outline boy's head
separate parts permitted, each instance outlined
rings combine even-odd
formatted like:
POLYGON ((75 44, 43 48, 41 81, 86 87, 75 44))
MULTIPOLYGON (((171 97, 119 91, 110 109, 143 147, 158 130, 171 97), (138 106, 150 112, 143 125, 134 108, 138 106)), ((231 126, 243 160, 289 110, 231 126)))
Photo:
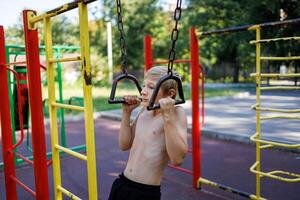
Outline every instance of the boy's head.
MULTIPOLYGON (((157 82, 162 76, 167 75, 168 71, 168 68, 163 66, 155 66, 148 70, 145 74, 144 87, 142 91, 142 93, 143 99, 150 100, 149 98, 151 97, 157 82)), ((160 91, 158 96, 160 95, 157 100, 163 97, 170 97, 174 99, 175 99, 178 87, 176 81, 172 79, 166 80, 168 81, 163 82, 160 88, 160 91)), ((174 71, 173 70, 173 74, 178 76, 178 74, 174 71)))

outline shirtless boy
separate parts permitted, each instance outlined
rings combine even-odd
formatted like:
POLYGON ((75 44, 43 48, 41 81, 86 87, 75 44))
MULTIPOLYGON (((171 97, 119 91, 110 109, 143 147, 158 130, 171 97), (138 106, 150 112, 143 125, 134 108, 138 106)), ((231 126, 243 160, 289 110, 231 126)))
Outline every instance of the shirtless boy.
POLYGON ((143 88, 141 93, 142 100, 136 97, 128 96, 124 98, 127 104, 123 104, 122 120, 119 135, 119 146, 122 151, 130 150, 128 161, 125 170, 114 182, 111 189, 109 200, 159 200, 161 195, 160 190, 160 184, 164 169, 169 161, 176 166, 181 164, 188 150, 187 139, 187 123, 185 111, 181 106, 174 106, 177 89, 177 82, 171 79, 163 83, 156 99, 156 103, 159 103, 161 108, 153 111, 147 111, 147 107, 156 84, 160 77, 167 74, 167 67, 156 66, 150 69, 146 74, 143 88), (143 106, 141 110, 134 121, 130 124, 131 111, 141 104, 143 106))

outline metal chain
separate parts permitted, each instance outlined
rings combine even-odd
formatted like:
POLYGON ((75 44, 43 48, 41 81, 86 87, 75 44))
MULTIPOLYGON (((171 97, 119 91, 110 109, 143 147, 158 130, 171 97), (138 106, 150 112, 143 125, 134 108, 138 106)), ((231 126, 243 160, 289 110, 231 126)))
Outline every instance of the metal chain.
POLYGON ((117 5, 118 23, 118 29, 120 33, 120 37, 119 42, 120 40, 121 57, 121 65, 123 73, 125 73, 127 76, 127 63, 126 46, 124 33, 122 17, 122 13, 121 0, 116 0, 117 5))
POLYGON ((177 0, 177 4, 175 9, 174 14, 175 25, 172 31, 171 36, 172 43, 171 48, 169 52, 168 72, 168 74, 172 74, 173 65, 175 58, 176 53, 175 52, 175 45, 178 38, 179 32, 178 28, 177 28, 179 20, 180 20, 181 16, 182 8, 181 10, 182 0, 177 0))

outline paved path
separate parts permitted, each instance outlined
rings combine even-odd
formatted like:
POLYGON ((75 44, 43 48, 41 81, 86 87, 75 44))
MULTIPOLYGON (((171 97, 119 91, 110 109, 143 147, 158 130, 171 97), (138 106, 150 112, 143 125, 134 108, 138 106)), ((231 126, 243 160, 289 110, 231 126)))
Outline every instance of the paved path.
MULTIPOLYGON (((205 124, 202 129, 203 134, 215 137, 245 142, 250 142, 249 137, 255 133, 256 127, 256 122, 255 111, 250 108, 256 101, 256 94, 245 92, 234 96, 209 98, 205 102, 205 124)), ((262 138, 264 138, 276 141, 283 141, 289 143, 300 143, 300 126, 299 120, 277 119, 262 121, 261 131, 262 129, 262 138)), ((294 92, 282 92, 278 93, 272 92, 262 96, 261 101, 262 107, 269 107, 281 109, 300 109, 300 91, 294 92)), ((112 111, 102 112, 100 116, 121 120, 121 110, 114 110, 112 111)), ((187 101, 184 105, 184 107, 188 116, 188 126, 191 127, 191 102, 187 101)), ((278 113, 262 113, 262 116, 278 115, 278 113)), ((138 111, 137 108, 133 113, 132 118, 134 118, 138 111)), ((298 112, 295 114, 288 114, 291 116, 300 116, 298 112)))

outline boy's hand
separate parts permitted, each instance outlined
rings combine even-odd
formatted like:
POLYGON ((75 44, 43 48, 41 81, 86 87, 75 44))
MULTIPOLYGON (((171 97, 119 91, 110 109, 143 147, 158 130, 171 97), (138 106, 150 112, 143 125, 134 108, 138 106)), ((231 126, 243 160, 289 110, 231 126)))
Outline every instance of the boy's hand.
POLYGON ((161 98, 159 101, 160 107, 162 111, 163 115, 165 113, 169 113, 175 110, 175 100, 169 97, 165 98, 161 98))
POLYGON ((130 112, 140 105, 141 101, 140 98, 139 98, 136 96, 125 96, 124 99, 126 103, 123 103, 123 110, 126 112, 130 112))

